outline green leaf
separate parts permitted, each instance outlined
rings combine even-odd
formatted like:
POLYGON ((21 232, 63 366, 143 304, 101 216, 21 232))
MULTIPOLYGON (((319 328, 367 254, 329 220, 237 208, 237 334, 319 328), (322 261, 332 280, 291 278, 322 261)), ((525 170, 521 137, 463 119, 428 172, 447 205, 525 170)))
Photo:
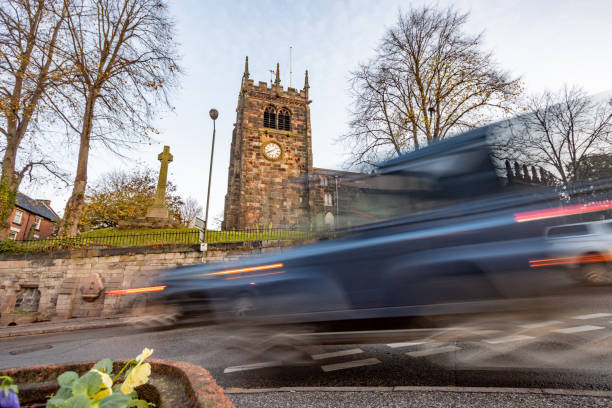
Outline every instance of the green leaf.
POLYGON ((91 404, 91 400, 85 395, 75 395, 70 398, 66 400, 61 404, 61 408, 90 408, 91 404))
POLYGON ((101 371, 107 374, 111 374, 113 369, 113 363, 110 359, 106 358, 106 359, 101 360, 95 364, 93 368, 97 370, 101 371))
POLYGON ((77 373, 72 371, 67 371, 60 375, 57 379, 58 382, 60 386, 70 386, 79 377, 77 373))
POLYGON ((102 381, 101 377, 98 373, 92 372, 88 372, 72 384, 72 390, 73 394, 92 395, 100 391, 102 385, 102 381))
POLYGON ((71 397, 73 394, 72 390, 70 387, 66 386, 60 388, 57 393, 56 396, 63 399, 67 399, 71 397))
MULTIPOLYGON (((129 402, 128 407, 143 408, 149 408, 149 406, 150 406, 148 402, 144 400, 133 400, 129 402)), ((154 404, 150 404, 153 406, 154 406, 154 404)))
POLYGON ((110 395, 99 401, 99 408, 124 408, 128 407, 128 403, 131 401, 131 397, 120 393, 115 393, 110 395))
POLYGON ((55 396, 47 401, 46 408, 61 408, 62 404, 65 400, 65 399, 55 396))

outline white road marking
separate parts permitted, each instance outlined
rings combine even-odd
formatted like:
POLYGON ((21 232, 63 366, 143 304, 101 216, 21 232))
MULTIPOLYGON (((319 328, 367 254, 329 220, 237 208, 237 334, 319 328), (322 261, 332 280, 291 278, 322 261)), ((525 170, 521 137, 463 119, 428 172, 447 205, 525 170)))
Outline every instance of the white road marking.
POLYGON ((407 342, 405 342, 391 343, 386 345, 392 348, 397 348, 413 346, 418 345, 426 344, 428 342, 426 341, 411 341, 407 342))
POLYGON ((229 373, 243 371, 258 369, 262 368, 275 367, 280 366, 284 363, 280 362, 272 361, 270 362, 264 362, 251 364, 247 365, 228 367, 224 369, 224 373, 229 373))
POLYGON ((353 349, 334 352, 327 353, 317 354, 310 356, 315 360, 326 359, 336 357, 351 355, 363 353, 363 350, 362 350, 358 348, 357 349, 353 349))
POLYGON ((604 327, 599 326, 585 325, 583 326, 579 326, 562 329, 552 330, 556 333, 569 334, 583 332, 597 330, 604 329, 604 327))
POLYGON ((326 372, 358 367, 378 364, 382 362, 375 358, 368 358, 370 359, 357 360, 341 363, 325 365, 321 366, 322 370, 326 372))
POLYGON ((550 326, 559 324, 563 323, 560 321, 556 321, 552 320, 554 321, 548 321, 536 323, 521 325, 519 327, 527 329, 532 329, 550 326))
POLYGON ((457 346, 449 345, 451 346, 447 346, 412 352, 407 352, 406 354, 413 357, 421 357, 428 356, 445 353, 460 350, 461 348, 457 346))
POLYGON ((573 317, 573 319, 577 319, 582 320, 592 319, 608 317, 612 316, 612 314, 608 313, 594 313, 596 314, 591 314, 576 316, 573 317))
POLYGON ((486 343, 493 344, 501 344, 511 342, 529 340, 534 338, 533 336, 519 335, 513 335, 505 337, 499 338, 494 339, 484 340, 486 343))

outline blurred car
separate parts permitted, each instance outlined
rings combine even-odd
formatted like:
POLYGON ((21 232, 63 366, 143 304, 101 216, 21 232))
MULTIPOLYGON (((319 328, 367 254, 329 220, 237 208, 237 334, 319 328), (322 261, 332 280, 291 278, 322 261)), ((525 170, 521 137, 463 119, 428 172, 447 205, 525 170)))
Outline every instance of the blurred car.
POLYGON ((551 227, 546 230, 546 236, 550 249, 551 258, 539 262, 538 265, 545 266, 562 266, 572 269, 575 279, 591 284, 599 285, 612 283, 612 225, 612 220, 598 221, 563 225, 551 227))
POLYGON ((205 316, 217 322, 244 321, 269 323, 366 322, 420 316, 459 315, 536 307, 529 299, 538 298, 537 308, 546 306, 540 299, 566 289, 569 282, 553 276, 543 267, 534 272, 537 261, 550 258, 549 247, 551 227, 609 217, 612 204, 609 200, 610 180, 573 185, 571 189, 545 183, 511 183, 492 140, 496 140, 496 128, 489 126, 434 144, 380 165, 373 174, 357 177, 351 182, 344 182, 344 194, 351 194, 340 210, 348 226, 336 231, 336 238, 266 256, 247 258, 232 262, 181 267, 163 272, 155 284, 156 291, 149 294, 149 305, 168 321, 178 317, 205 316))

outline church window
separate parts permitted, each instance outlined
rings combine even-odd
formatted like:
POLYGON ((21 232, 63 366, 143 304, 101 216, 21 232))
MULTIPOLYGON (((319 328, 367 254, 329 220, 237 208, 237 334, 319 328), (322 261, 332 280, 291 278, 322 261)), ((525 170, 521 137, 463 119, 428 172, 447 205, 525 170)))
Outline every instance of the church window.
POLYGON ((329 186, 328 185, 328 182, 327 177, 321 176, 320 179, 320 186, 325 187, 329 186))
POLYGON ((331 206, 333 205, 332 194, 330 193, 325 193, 324 198, 324 205, 327 206, 331 206))
POLYGON ((291 129, 291 115, 288 109, 284 108, 281 108, 278 113, 278 129, 283 130, 290 131, 291 129))
POLYGON ((275 129, 277 128, 276 124, 276 111, 274 107, 272 106, 267 106, 264 111, 264 127, 269 128, 275 129))

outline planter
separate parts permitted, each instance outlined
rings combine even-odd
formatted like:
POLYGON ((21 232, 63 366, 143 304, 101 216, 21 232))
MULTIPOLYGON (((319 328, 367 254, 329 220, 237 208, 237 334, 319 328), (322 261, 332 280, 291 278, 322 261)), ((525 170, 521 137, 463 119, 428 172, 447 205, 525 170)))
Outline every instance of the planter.
MULTIPOLYGON (((189 363, 155 359, 146 359, 151 366, 152 371, 148 385, 138 388, 139 397, 155 403, 157 408, 231 408, 232 404, 207 370, 189 363)), ((0 370, 0 375, 6 375, 13 378, 20 391, 19 396, 22 408, 44 407, 48 395, 57 391, 59 387, 56 378, 65 371, 74 371, 82 375, 88 371, 96 362, 83 362, 85 363, 56 364, 0 370)), ((114 365, 114 371, 121 369, 125 362, 117 361, 114 365)))

